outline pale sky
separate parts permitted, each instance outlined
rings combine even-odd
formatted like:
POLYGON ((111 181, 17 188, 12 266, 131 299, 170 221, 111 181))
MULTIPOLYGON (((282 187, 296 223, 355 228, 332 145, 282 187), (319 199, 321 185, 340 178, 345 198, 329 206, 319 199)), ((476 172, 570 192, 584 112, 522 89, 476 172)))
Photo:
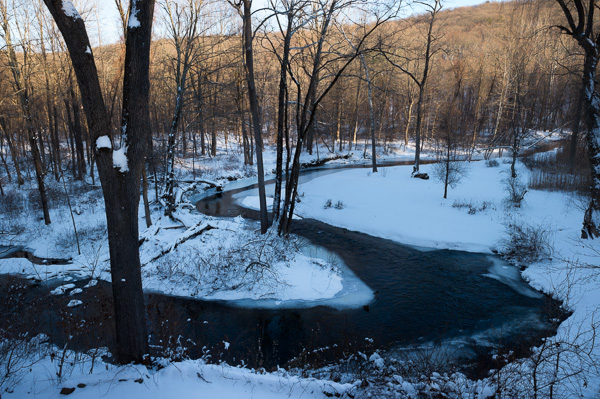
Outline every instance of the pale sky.
MULTIPOLYGON (((92 0, 91 2, 96 4, 98 11, 98 16, 95 15, 95 11, 88 14, 86 20, 94 20, 99 19, 102 45, 116 42, 119 38, 120 26, 117 10, 113 1, 101 0, 92 0)), ((448 9, 465 6, 469 6, 483 3, 487 0, 443 0, 444 9, 448 9)), ((90 25, 89 35, 94 45, 98 45, 98 29, 95 23, 93 29, 90 25)), ((81 12, 84 10, 78 10, 81 12)))

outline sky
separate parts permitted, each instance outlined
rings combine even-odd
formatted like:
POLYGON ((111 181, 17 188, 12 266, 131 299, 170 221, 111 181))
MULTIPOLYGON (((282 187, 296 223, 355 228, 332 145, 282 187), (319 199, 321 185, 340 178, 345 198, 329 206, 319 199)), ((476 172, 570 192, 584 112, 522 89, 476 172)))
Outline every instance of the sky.
MULTIPOLYGON (((97 18, 100 22, 100 34, 98 33, 98 29, 90 29, 90 34, 93 44, 93 45, 114 43, 118 41, 120 36, 119 19, 116 7, 113 1, 99 0, 92 0, 91 3, 96 3, 97 13, 97 17, 95 11, 90 12, 87 18, 95 21, 97 18)), ((443 8, 447 9, 465 6, 470 6, 480 4, 485 2, 488 0, 445 0, 443 3, 443 8)))

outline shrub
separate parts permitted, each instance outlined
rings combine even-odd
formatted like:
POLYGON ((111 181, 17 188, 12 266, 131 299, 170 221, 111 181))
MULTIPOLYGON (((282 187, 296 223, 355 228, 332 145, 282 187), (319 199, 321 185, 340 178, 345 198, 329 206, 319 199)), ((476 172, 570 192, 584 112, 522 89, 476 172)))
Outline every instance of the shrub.
POLYGON ((332 201, 331 199, 327 199, 324 204, 323 209, 328 209, 332 207, 333 206, 332 201))
POLYGON ((555 191, 564 191, 584 193, 589 190, 590 182, 590 177, 589 173, 586 175, 562 172, 556 172, 540 170, 533 170, 530 174, 528 182, 528 186, 533 189, 555 191))
POLYGON ((345 208, 345 204, 341 201, 337 201, 335 205, 334 206, 335 209, 340 210, 345 208))
POLYGON ((503 256, 517 263, 529 263, 538 260, 542 258, 551 256, 553 249, 550 238, 551 236, 550 230, 545 226, 541 225, 530 224, 514 219, 509 221, 505 225, 505 237, 501 243, 502 247, 501 252, 503 256))
POLYGON ((514 207, 520 207, 523 200, 528 190, 527 189, 526 185, 522 183, 518 177, 514 178, 509 176, 509 177, 503 180, 504 187, 508 194, 508 196, 506 200, 508 204, 514 207))
POLYGON ((25 212, 28 202, 26 194, 25 196, 23 190, 9 189, 5 193, 0 202, 0 213, 8 218, 13 219, 19 216, 25 212))
POLYGON ((493 159, 489 160, 487 160, 485 161, 485 165, 488 167, 499 167, 499 162, 497 160, 493 159))
POLYGON ((495 209, 493 202, 489 201, 483 201, 479 204, 471 202, 455 200, 451 207, 460 209, 464 208, 468 208, 468 214, 473 215, 479 212, 484 211, 488 209, 495 209))

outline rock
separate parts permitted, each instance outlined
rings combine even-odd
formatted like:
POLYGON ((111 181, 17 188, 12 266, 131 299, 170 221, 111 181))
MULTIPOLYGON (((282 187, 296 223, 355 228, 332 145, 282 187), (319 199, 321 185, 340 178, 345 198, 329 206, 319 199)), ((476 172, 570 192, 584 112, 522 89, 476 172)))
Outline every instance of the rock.
POLYGON ((75 388, 71 388, 63 387, 60 392, 61 395, 67 395, 72 394, 75 390, 75 388))
POLYGON ((418 172, 420 173, 416 173, 411 177, 415 178, 419 178, 424 180, 428 180, 429 178, 428 174, 426 173, 422 173, 418 172))

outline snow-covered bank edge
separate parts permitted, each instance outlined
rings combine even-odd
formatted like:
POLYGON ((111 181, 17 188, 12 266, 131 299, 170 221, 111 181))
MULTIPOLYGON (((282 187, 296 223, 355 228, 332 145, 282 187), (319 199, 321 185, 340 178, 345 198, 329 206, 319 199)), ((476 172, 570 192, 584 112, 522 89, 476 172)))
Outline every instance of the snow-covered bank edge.
POLYGON ((199 397, 233 399, 256 397, 263 399, 288 398, 292 399, 311 398, 349 397, 345 395, 357 389, 353 384, 345 384, 311 378, 304 378, 293 375, 283 370, 267 373, 262 370, 254 370, 229 366, 225 364, 209 364, 203 359, 172 362, 166 359, 155 359, 152 367, 137 365, 116 366, 102 360, 99 352, 94 355, 81 354, 37 343, 35 347, 39 356, 29 358, 14 365, 26 367, 29 372, 20 376, 20 380, 12 381, 0 380, 0 387, 8 390, 3 393, 3 397, 12 398, 34 397, 39 398, 53 398, 67 396, 74 398, 88 399, 101 397, 120 398, 142 397, 150 399, 199 397))
MULTIPOLYGON (((510 397, 529 398, 535 393, 539 397, 553 392, 554 397, 579 397, 596 398, 600 391, 600 347, 597 336, 600 331, 600 290, 599 277, 600 243, 579 240, 583 210, 577 204, 582 201, 572 193, 530 190, 519 208, 508 205, 504 199, 507 195, 502 182, 506 178, 509 165, 501 162, 493 166, 480 162, 471 162, 467 177, 456 187, 450 190, 448 200, 442 199, 443 185, 433 180, 425 181, 410 178, 411 167, 380 168, 379 173, 356 169, 318 177, 300 185, 299 192, 304 194, 297 208, 299 216, 321 220, 329 224, 420 247, 490 253, 512 251, 509 232, 517 226, 539 234, 551 248, 527 262, 528 266, 521 275, 530 285, 562 302, 573 315, 559 326, 556 336, 547 339, 526 358, 516 359, 509 354, 499 360, 499 370, 482 382, 484 387, 475 397, 488 397, 500 392, 510 397)), ((518 174, 525 183, 530 172, 522 165, 518 165, 518 174)), ((519 246, 529 246, 532 236, 517 237, 519 246)), ((240 199, 239 203, 249 205, 257 202, 250 199, 240 199)), ((399 395, 411 396, 396 383, 399 395)), ((428 165, 421 168, 432 175, 428 165)))

